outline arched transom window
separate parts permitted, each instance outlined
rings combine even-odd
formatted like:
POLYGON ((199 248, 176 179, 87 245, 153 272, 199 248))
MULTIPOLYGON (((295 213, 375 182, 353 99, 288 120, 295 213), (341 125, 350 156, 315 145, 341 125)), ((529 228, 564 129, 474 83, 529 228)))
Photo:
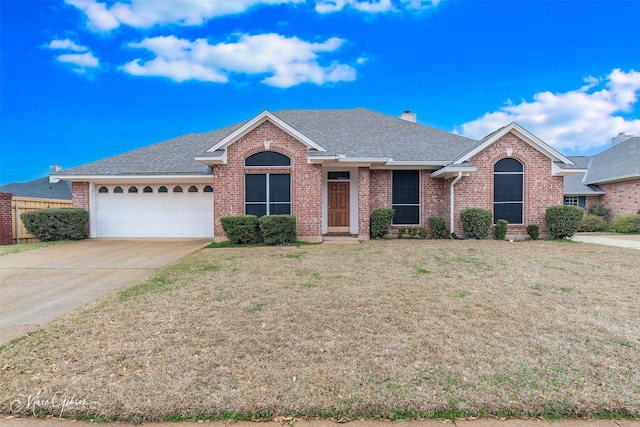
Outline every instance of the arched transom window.
POLYGON ((511 158, 503 158, 494 165, 494 225, 499 219, 503 219, 512 224, 523 224, 524 192, 524 179, 523 164, 518 160, 511 158))

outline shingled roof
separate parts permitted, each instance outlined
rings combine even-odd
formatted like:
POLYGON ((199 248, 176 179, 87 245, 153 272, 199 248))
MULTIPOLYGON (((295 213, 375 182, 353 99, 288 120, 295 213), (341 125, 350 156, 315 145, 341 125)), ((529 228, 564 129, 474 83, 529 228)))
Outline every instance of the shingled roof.
POLYGON ((13 194, 13 196, 35 198, 40 198, 66 200, 72 200, 71 182, 60 181, 56 183, 49 183, 49 176, 24 183, 12 183, 0 186, 0 192, 13 194))
MULTIPOLYGON (((476 141, 471 139, 407 121, 363 108, 346 110, 281 110, 274 115, 325 149, 324 155, 342 155, 355 158, 382 158, 408 162, 416 161, 440 163, 444 165, 451 162, 454 157, 476 141)), ((199 134, 189 134, 64 171, 59 175, 72 176, 102 175, 106 176, 131 175, 206 175, 211 173, 210 167, 196 161, 194 157, 207 157, 206 151, 248 122, 241 122, 221 129, 199 134)))
POLYGON ((640 179, 640 137, 633 137, 623 142, 619 143, 600 153, 594 156, 591 161, 587 172, 584 177, 584 184, 601 184, 632 179, 640 179))

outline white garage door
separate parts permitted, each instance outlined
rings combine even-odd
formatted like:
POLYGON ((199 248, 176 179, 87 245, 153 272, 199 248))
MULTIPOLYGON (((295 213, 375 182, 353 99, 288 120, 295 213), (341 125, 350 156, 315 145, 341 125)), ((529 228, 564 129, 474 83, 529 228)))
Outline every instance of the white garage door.
POLYGON ((96 237, 213 237, 213 191, 210 185, 133 185, 96 185, 96 237))

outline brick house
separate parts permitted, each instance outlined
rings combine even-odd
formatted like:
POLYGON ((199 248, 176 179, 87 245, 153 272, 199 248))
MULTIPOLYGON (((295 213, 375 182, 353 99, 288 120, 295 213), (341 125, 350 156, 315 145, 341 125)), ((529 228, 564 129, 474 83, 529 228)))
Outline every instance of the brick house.
POLYGON ((640 211, 640 137, 635 137, 631 135, 620 134, 613 138, 611 147, 601 153, 591 156, 569 157, 570 160, 586 169, 586 173, 580 173, 566 177, 564 183, 564 204, 580 206, 587 209, 591 205, 597 202, 605 202, 611 209, 611 219, 628 214, 634 214, 640 211))
POLYGON ((445 218, 449 231, 461 234, 460 210, 470 207, 481 207, 494 211, 494 222, 501 218, 509 220, 509 234, 524 234, 527 224, 539 224, 544 233, 544 213, 547 206, 563 204, 563 176, 586 172, 586 168, 578 165, 514 122, 478 141, 417 124, 415 114, 406 111, 398 118, 361 108, 349 110, 285 110, 274 113, 265 111, 247 121, 202 134, 190 134, 58 173, 54 177, 72 182, 74 205, 90 211, 91 237, 213 237, 216 241, 225 239, 219 218, 229 215, 251 214, 262 215, 287 213, 296 216, 298 239, 318 242, 326 234, 345 233, 367 240, 371 210, 380 207, 395 208, 394 225, 426 225, 429 216, 438 214, 445 218))

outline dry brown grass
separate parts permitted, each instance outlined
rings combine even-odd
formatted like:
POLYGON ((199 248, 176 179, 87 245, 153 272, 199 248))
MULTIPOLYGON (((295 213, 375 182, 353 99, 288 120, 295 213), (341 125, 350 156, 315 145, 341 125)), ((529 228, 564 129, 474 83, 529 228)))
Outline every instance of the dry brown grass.
POLYGON ((191 416, 259 413, 309 415, 396 415, 400 413, 486 413, 590 415, 606 412, 640 415, 640 254, 637 250, 543 241, 514 243, 493 241, 369 241, 359 245, 329 245, 271 248, 204 249, 125 291, 112 294, 50 324, 47 328, 0 350, 0 412, 29 408, 27 396, 39 394, 41 411, 61 412, 45 399, 77 399, 63 409, 66 414, 94 413, 126 420, 166 419, 172 414, 191 416))

